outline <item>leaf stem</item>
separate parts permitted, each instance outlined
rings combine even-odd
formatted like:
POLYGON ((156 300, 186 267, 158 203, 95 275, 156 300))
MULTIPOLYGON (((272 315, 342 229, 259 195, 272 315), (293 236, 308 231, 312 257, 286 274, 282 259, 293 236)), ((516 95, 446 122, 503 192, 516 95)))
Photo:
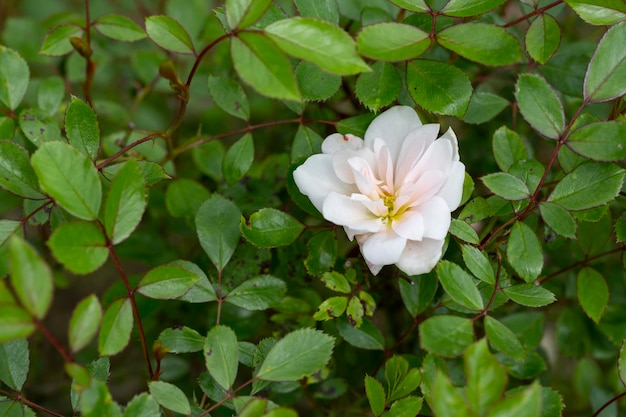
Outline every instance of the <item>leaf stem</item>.
POLYGON ((0 389, 0 394, 4 395, 13 399, 16 401, 56 417, 65 417, 64 415, 53 410, 47 408, 31 401, 22 396, 21 393, 15 393, 7 391, 0 389))
POLYGON ((503 28, 507 28, 513 26, 534 16, 539 14, 543 14, 546 11, 563 3, 563 0, 556 0, 556 1, 540 8, 534 10, 534 11, 520 17, 504 25, 503 24, 503 28))
POLYGON ((38 318, 32 317, 34 325, 55 348, 59 353, 63 357, 64 361, 70 363, 74 361, 72 356, 63 346, 56 338, 43 324, 38 318))

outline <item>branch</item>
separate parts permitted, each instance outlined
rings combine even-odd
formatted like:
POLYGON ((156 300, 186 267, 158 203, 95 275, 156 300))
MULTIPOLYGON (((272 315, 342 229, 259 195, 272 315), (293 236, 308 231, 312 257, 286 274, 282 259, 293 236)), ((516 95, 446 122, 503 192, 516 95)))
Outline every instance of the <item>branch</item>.
POLYGON ((563 2, 563 0, 557 0, 545 6, 537 9, 521 17, 502 26, 503 28, 507 28, 513 26, 534 16, 540 14, 542 14, 549 9, 557 6, 563 2))

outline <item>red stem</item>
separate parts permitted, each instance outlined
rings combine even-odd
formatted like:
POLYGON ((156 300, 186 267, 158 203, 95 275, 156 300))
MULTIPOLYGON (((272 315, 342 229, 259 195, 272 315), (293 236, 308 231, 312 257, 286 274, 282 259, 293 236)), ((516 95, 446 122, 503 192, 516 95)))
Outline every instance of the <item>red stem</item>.
POLYGON ((563 0, 557 0, 545 6, 537 9, 519 18, 502 26, 505 28, 511 27, 536 15, 542 14, 547 10, 557 6, 563 2, 563 0))

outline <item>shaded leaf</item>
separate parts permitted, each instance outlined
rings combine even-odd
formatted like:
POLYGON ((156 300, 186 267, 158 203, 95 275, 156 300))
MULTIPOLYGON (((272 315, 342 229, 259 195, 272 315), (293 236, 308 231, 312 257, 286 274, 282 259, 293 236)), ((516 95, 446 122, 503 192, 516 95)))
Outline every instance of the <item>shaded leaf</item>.
POLYGON ((281 246, 287 245, 295 240, 303 230, 304 226, 296 219, 284 212, 271 208, 264 208, 252 214, 247 222, 242 216, 240 226, 241 234, 251 243, 259 247, 265 248, 281 246))
POLYGON ((482 310, 484 306, 482 298, 471 276, 459 266, 451 262, 443 260, 439 262, 437 266, 437 275, 441 284, 448 295, 457 303, 471 310, 482 310))
POLYGON ((196 225, 198 237, 202 247, 218 270, 222 270, 229 261, 237 246, 239 241, 239 220, 241 214, 237 206, 229 200, 219 195, 215 194, 201 205, 196 216, 196 225))
POLYGON ((149 381, 148 386, 150 393, 161 406, 175 412, 187 415, 191 413, 191 408, 187 398, 180 388, 172 384, 162 381, 149 381))
POLYGON ((557 139, 561 134, 565 127, 565 117, 562 103, 559 97, 553 89, 544 79, 539 76, 531 74, 522 74, 517 80, 515 96, 517 100, 520 111, 526 120, 533 128, 546 137, 553 139, 557 139))
POLYGON ((103 316, 99 333, 98 346, 98 350, 101 356, 112 356, 124 349, 129 343, 134 320, 130 299, 126 298, 122 298, 114 301, 106 310, 103 316))
POLYGON ((445 357, 453 357, 461 355, 464 350, 474 341, 474 337, 472 321, 466 318, 446 315, 440 315, 431 317, 422 322, 419 327, 420 342, 423 349, 433 352, 445 357))
POLYGON ((191 54, 195 53, 193 43, 187 31, 182 25, 172 18, 168 16, 150 16, 145 19, 146 32, 149 38, 159 46, 171 52, 186 54, 191 54))
POLYGON ((284 281, 269 275, 260 275, 244 282, 229 292, 225 301, 243 308, 250 310, 264 310, 274 306, 280 302, 286 293, 287 287, 284 281))
POLYGON ((70 321, 68 335, 70 347, 73 352, 76 352, 88 345, 97 332, 102 318, 102 308, 96 295, 92 294, 79 302, 73 311, 70 321))
POLYGON ((357 38, 357 47, 360 54, 369 58, 380 61, 402 61, 416 58, 423 54, 430 45, 431 41, 427 33, 413 26, 405 24, 393 22, 384 22, 364 27, 359 34, 357 38))
POLYGON ((21 102, 28 86, 30 74, 28 64, 19 53, 0 44, 0 102, 6 106, 10 110, 15 110, 21 102))
POLYGON ((220 325, 212 328, 207 335, 204 347, 204 355, 207 370, 219 385, 226 390, 230 390, 236 378, 238 366, 238 356, 237 337, 234 331, 226 326, 220 325))
POLYGON ((516 272, 527 282, 531 282, 539 276, 543 267, 543 252, 539 241, 536 235, 529 226, 519 220, 512 226, 507 246, 507 253, 508 261, 516 272))
POLYGON ((108 258, 109 250, 107 246, 106 239, 101 229, 95 223, 77 220, 65 223, 56 228, 47 243, 48 246, 57 260, 62 263, 64 267, 76 274, 88 274, 100 268, 108 258))

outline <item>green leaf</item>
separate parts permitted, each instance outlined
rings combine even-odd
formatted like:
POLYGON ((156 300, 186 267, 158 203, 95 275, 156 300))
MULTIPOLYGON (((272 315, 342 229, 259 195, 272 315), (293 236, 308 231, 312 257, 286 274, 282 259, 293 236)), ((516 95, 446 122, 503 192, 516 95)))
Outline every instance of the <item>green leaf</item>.
POLYGON ((149 381, 148 386, 150 393, 161 406, 177 413, 188 415, 191 413, 191 407, 187 398, 181 389, 174 385, 163 381, 149 381))
POLYGON ((624 20, 626 17, 626 5, 620 0, 564 0, 584 21, 593 25, 612 25, 624 20))
POLYGON ((391 406, 389 410, 385 412, 382 416, 385 417, 412 417, 416 415, 415 413, 419 413, 422 407, 423 399, 418 397, 409 396, 394 402, 391 406))
POLYGON ((102 195, 102 186, 96 168, 89 159, 77 150, 65 143, 56 141, 43 144, 32 156, 31 163, 38 177, 42 190, 52 197, 63 208, 76 217, 87 220, 93 220, 97 218, 100 207, 102 195))
POLYGON ((460 55, 465 58, 482 64, 498 66, 509 65, 520 61, 521 57, 520 48, 517 39, 502 28, 497 26, 485 23, 466 23, 452 26, 439 32, 436 37, 438 43, 445 48, 450 50, 460 55))
POLYGON ((503 289, 503 292, 513 301, 521 305, 529 307, 541 307, 550 304, 556 300, 555 295, 545 288, 531 284, 522 284, 509 287, 503 289))
POLYGON ((309 328, 302 328, 289 333, 275 344, 266 356, 255 376, 261 380, 274 381, 295 381, 312 374, 324 367, 330 358, 334 344, 334 338, 320 331, 309 328))
POLYGON ((469 347, 464 353, 465 372, 467 383, 466 391, 471 410, 477 415, 485 415, 488 410, 500 399, 506 387, 508 378, 505 368, 497 361, 489 351, 486 339, 482 339, 469 347))
POLYGON ((343 134, 352 134, 359 137, 363 137, 367 128, 371 123, 376 116, 375 114, 371 113, 367 113, 361 115, 350 117, 343 119, 337 123, 336 127, 338 133, 343 134))
POLYGON ((419 331, 421 347, 424 349, 445 357, 453 357, 461 355, 464 350, 474 341, 473 325, 471 320, 466 318, 446 315, 432 316, 420 324, 419 331))
POLYGON ((299 101, 300 96, 289 60, 277 46, 263 34, 248 32, 244 32, 231 39, 231 55, 234 67, 241 79, 261 94, 271 98, 299 101))
POLYGON ((542 218, 547 225, 558 234, 566 238, 575 239, 577 225, 573 216, 567 210, 560 206, 560 205, 548 202, 541 202, 539 206, 539 211, 542 218))
POLYGON ((100 416, 115 417, 121 417, 122 415, 120 407, 116 402, 114 402, 108 389, 105 382, 97 379, 92 379, 89 387, 81 391, 80 404, 79 404, 81 416, 88 417, 96 417, 100 416))
POLYGON ((247 173, 251 166, 254 159, 254 144, 251 133, 247 133, 231 146, 225 155, 222 166, 224 178, 228 184, 232 184, 240 180, 247 173))
POLYGON ((527 282, 533 282, 539 275, 543 267, 543 254, 541 244, 536 235, 531 228, 521 221, 516 221, 511 229, 507 247, 507 256, 509 262, 517 274, 527 282))
POLYGON ((368 58, 380 61, 403 61, 413 59, 418 57, 426 51, 430 45, 431 41, 427 33, 413 26, 405 24, 393 22, 384 22, 364 27, 359 34, 357 38, 357 47, 360 54, 368 58))
POLYGON ((588 267, 584 267, 578 272, 577 279, 577 295, 579 303, 585 312, 594 322, 598 323, 600 320, 608 304, 609 298, 609 288, 604 278, 599 272, 592 268, 588 267))
POLYGON ((360 327, 363 321, 364 309, 363 305, 357 296, 353 296, 349 299, 346 311, 346 317, 352 326, 356 327, 356 328, 360 327))
POLYGON ((128 344, 133 326, 133 315, 130 298, 120 298, 111 303, 105 312, 103 316, 99 333, 98 346, 98 350, 101 356, 111 356, 116 354, 123 350, 128 344))
POLYGON ((56 259, 64 265, 69 270, 76 274, 88 274, 100 268, 108 258, 109 250, 106 243, 106 239, 101 229, 95 223, 77 220, 63 224, 56 228, 47 243, 56 259))
POLYGON ((236 205, 230 201, 219 195, 214 194, 199 207, 196 217, 196 227, 199 240, 202 247, 218 270, 223 270, 224 266, 228 263, 239 242, 239 220, 241 213, 236 205))
POLYGON ((252 214, 247 222, 242 216, 240 226, 241 234, 251 243, 259 247, 266 248, 284 246, 293 242, 300 234, 305 227, 300 222, 286 213, 272 208, 264 208, 252 214))
POLYGON ((200 278, 200 276, 185 268, 175 265, 163 265, 149 270, 137 285, 136 292, 148 297, 156 299, 174 299, 179 297, 186 293, 200 278))
POLYGON ((430 8, 425 0, 391 0, 391 2, 400 7, 410 11, 417 12, 429 12, 430 8))
POLYGON ((495 274, 487 256, 484 252, 473 246, 469 245, 462 245, 462 253, 463 259, 467 267, 472 273, 475 276, 479 279, 491 285, 495 285, 495 274))
POLYGON ((0 102, 6 106, 11 111, 15 110, 21 102, 28 86, 30 74, 28 64, 18 52, 4 46, 0 45, 0 102))
POLYGON ((25 109, 20 112, 18 121, 20 128, 28 140, 36 146, 38 147, 47 142, 54 141, 58 141, 62 140, 59 125, 55 119, 42 110, 38 109, 25 109))
POLYGON ((109 14, 98 17, 93 24, 94 28, 102 35, 111 39, 128 42, 134 42, 146 38, 146 34, 143 29, 128 17, 115 14, 109 14))
POLYGON ((475 124, 480 124, 488 121, 492 119, 505 109, 510 103, 505 99, 495 94, 484 92, 475 92, 472 96, 466 113, 464 117, 464 122, 475 124))
POLYGON ((357 97, 370 111, 377 112, 383 107, 387 106, 392 103, 400 92, 402 87, 402 82, 399 74, 396 68, 391 64, 383 62, 375 62, 371 67, 373 72, 361 73, 357 80, 355 91, 357 97))
POLYGON ((100 136, 98 122, 96 115, 90 106, 75 96, 72 96, 70 103, 67 108, 65 119, 65 126, 66 134, 70 144, 94 161, 97 157, 100 143, 100 136))
POLYGON ((502 172, 485 175, 481 179, 490 191, 506 200, 521 200, 529 198, 531 193, 526 184, 521 179, 514 175, 502 172))
POLYGON ((494 406, 487 415, 487 417, 541 417, 541 392, 539 388, 539 384, 536 381, 522 392, 506 396, 503 400, 496 404, 494 406))
POLYGON ((454 236, 466 242, 474 244, 479 244, 480 240, 476 232, 471 225, 466 222, 462 220, 456 219, 452 219, 450 229, 450 233, 454 236))
POLYGON ((340 273, 335 271, 325 272, 321 278, 321 282, 328 288, 334 291, 347 294, 351 292, 351 287, 345 276, 340 273))
POLYGON ((96 295, 92 294, 80 301, 73 311, 70 321, 68 335, 70 347, 73 352, 77 352, 87 346, 92 339, 96 334, 102 318, 102 308, 96 295))
POLYGON ((562 103, 556 92, 542 77, 532 74, 521 74, 517 81, 515 95, 520 111, 528 123, 541 134, 552 139, 557 139, 563 133, 565 126, 565 117, 562 103))
POLYGON ((618 161, 626 158, 626 123, 615 121, 593 123, 582 127, 574 131, 568 138, 566 143, 568 147, 577 153, 587 158, 600 161, 618 161))
POLYGON ((145 19, 146 32, 149 38, 162 48, 172 52, 184 54, 195 54, 193 43, 187 31, 182 25, 172 18, 168 16, 150 16, 145 19))
POLYGON ((524 348, 516 335, 506 326, 491 316, 486 316, 484 320, 485 331, 490 344, 494 349, 505 354, 515 360, 522 360, 527 356, 524 348))
POLYGON ((226 326, 220 325, 214 327, 208 332, 204 346, 204 355, 207 369, 211 375, 220 386, 226 390, 230 390, 236 378, 238 367, 238 354, 237 337, 234 331, 226 326))
POLYGON ((214 289, 208 278, 201 268, 192 262, 181 260, 175 260, 169 264, 181 267, 199 276, 200 278, 193 287, 179 298, 179 300, 191 303, 204 303, 216 300, 216 294, 214 289))
POLYGON ((307 244, 308 251, 308 255, 305 261, 305 266, 310 275, 320 275, 330 271, 334 266, 337 256, 338 246, 336 236, 332 231, 324 231, 317 234, 310 239, 307 244))
POLYGON ((462 393, 453 386, 448 376, 440 369, 436 369, 435 373, 434 382, 432 388, 430 404, 434 414, 438 417, 466 417, 472 415, 468 409, 468 406, 462 393))
POLYGON ((271 0, 226 0, 225 5, 225 12, 228 25, 232 29, 242 29, 252 25, 261 18, 271 3, 271 0))
POLYGON ((0 381, 16 391, 21 391, 26 379, 28 372, 30 363, 29 354, 29 345, 27 339, 17 339, 8 342, 0 343, 0 381))
POLYGON ((621 189, 626 172, 618 166, 613 164, 594 162, 590 161, 579 165, 562 179, 555 187, 548 198, 549 202, 557 203, 567 210, 582 210, 603 205, 613 200, 617 195, 621 189))
POLYGON ((415 60, 409 62, 407 68, 407 86, 411 96, 419 106, 433 113, 453 116, 461 118, 467 110, 472 94, 472 86, 466 74, 461 70, 449 64, 443 62, 427 60, 415 60))
POLYGON ((136 228, 140 222, 146 207, 147 202, 145 181, 140 166, 134 159, 129 159, 118 172, 113 180, 105 203, 104 212, 104 224, 106 232, 113 244, 117 244, 125 240, 136 228))
POLYGON ((31 314, 38 319, 42 319, 46 314, 50 306, 52 299, 54 287, 52 273, 50 269, 34 248, 18 235, 14 235, 10 238, 9 247, 9 256, 11 272, 11 284, 22 306, 31 314))
POLYGON ((440 12, 448 16, 459 17, 475 16, 483 14, 501 5, 506 0, 450 0, 440 12))
POLYGON ((618 374, 620 381, 622 385, 626 386, 626 344, 623 339, 620 349, 618 360, 618 374))
POLYGON ((51 76, 40 81, 37 90, 37 101, 38 107, 46 112, 49 116, 54 116, 58 110, 62 102, 66 92, 64 82, 62 78, 57 76, 51 76))
MULTIPOLYGON (((16 305, 0 304, 0 344, 12 340, 26 338, 36 330, 31 316, 23 309, 16 305)), ((0 282, 0 291, 4 288, 5 291, 6 288, 2 282, 0 282)))
POLYGON ((80 37, 84 31, 78 26, 66 24, 66 25, 60 25, 53 28, 47 33, 40 50, 39 53, 43 55, 54 56, 60 56, 65 55, 73 51, 74 49, 69 39, 72 37, 80 37))
POLYGON ((435 295, 438 285, 438 281, 434 275, 434 273, 430 273, 408 278, 411 282, 410 283, 403 279, 399 279, 398 283, 402 299, 405 306, 413 318, 427 309, 430 305, 435 295))
POLYGON ((208 78, 208 89, 214 102, 223 110, 233 116, 247 121, 250 117, 250 111, 247 97, 241 86, 233 80, 223 77, 210 75, 208 78))
POLYGON ((336 296, 325 299, 318 307, 316 311, 313 316, 313 320, 322 321, 328 320, 342 316, 346 310, 348 303, 348 297, 344 296, 336 296))
POLYGON ((340 75, 351 75, 370 70, 366 63, 357 55, 354 41, 350 35, 339 27, 328 22, 304 17, 294 17, 275 22, 264 28, 267 35, 285 52, 297 58, 309 61, 326 71, 340 75))
POLYGON ((10 140, 13 138, 15 131, 16 124, 14 119, 4 116, 0 116, 0 137, 10 140))
POLYGON ((541 64, 546 63, 554 54, 558 49, 561 39, 561 31, 558 22, 550 15, 546 13, 542 13, 532 22, 526 33, 525 38, 526 48, 530 56, 536 61, 541 64))
POLYGON ((336 0, 318 0, 313 2, 306 0, 295 0, 294 2, 301 16, 315 18, 327 21, 338 25, 340 16, 336 0))
POLYGON ((471 310, 482 310, 484 306, 482 298, 472 277, 459 266, 456 264, 445 260, 439 262, 437 266, 437 275, 441 284, 448 295, 457 303, 471 310))
POLYGON ((368 375, 366 375, 365 380, 365 387, 366 395, 368 399, 372 412, 375 416, 379 416, 383 413, 385 406, 385 392, 381 383, 375 379, 368 375))
POLYGON ((278 304, 283 298, 287 289, 285 282, 279 279, 269 275, 263 275, 247 280, 229 292, 225 301, 248 310, 265 310, 278 304))
POLYGON ((0 140, 0 186, 13 193, 21 197, 34 199, 43 198, 43 196, 39 191, 37 176, 31 166, 28 153, 24 148, 10 141, 0 140))
POLYGON ((329 99, 337 92, 341 85, 341 76, 327 72, 315 65, 306 61, 301 61, 296 68, 295 74, 298 86, 303 99, 307 101, 321 101, 329 99))
POLYGON ((626 21, 611 27, 600 41, 590 62, 585 76, 584 85, 584 95, 585 99, 595 102, 607 101, 626 94, 626 49, 622 47, 626 41, 626 21))
POLYGON ((149 394, 144 392, 133 397, 131 401, 127 405, 124 411, 124 417, 149 417, 161 414, 160 413, 159 406, 155 399, 149 394))
MULTIPOLYGON (((150 187, 165 179, 171 179, 171 177, 167 174, 162 166, 157 163, 149 161, 137 161, 145 181, 147 187, 150 187)), ((116 175, 125 164, 124 162, 107 166, 102 171, 105 178, 110 178, 116 175)))
POLYGON ((195 352, 203 350, 204 348, 206 338, 202 336, 195 330, 185 326, 164 329, 158 337, 158 341, 166 348, 169 353, 184 353, 195 352))
POLYGON ((211 196, 210 192, 201 184, 194 180, 182 177, 175 180, 168 185, 165 195, 165 201, 168 212, 174 217, 182 217, 188 219, 191 223, 195 222, 196 215, 200 206, 211 196))

